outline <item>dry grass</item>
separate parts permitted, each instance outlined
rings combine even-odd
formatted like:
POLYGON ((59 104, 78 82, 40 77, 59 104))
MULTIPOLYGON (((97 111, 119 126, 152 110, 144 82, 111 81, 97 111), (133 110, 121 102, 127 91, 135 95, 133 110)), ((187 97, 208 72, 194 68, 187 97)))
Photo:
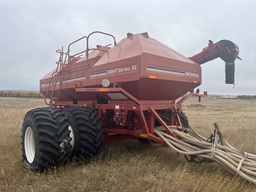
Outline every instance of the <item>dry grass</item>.
MULTIPOLYGON (((0 132, 1 136, 0 143, 0 191, 64 191, 177 191, 187 192, 214 191, 255 191, 256 186, 229 173, 216 163, 202 164, 187 163, 182 155, 178 157, 176 153, 166 147, 156 147, 149 145, 143 145, 136 141, 125 141, 107 145, 104 154, 99 158, 92 160, 89 164, 81 163, 70 163, 67 165, 50 171, 44 174, 35 173, 22 167, 20 138, 22 121, 25 114, 29 109, 41 106, 45 106, 42 99, 0 98, 0 132)), ((256 146, 256 100, 224 99, 218 99, 202 98, 201 106, 195 105, 197 104, 196 98, 191 98, 185 103, 184 110, 189 118, 191 126, 198 132, 205 136, 209 136, 214 122, 218 123, 221 130, 225 137, 236 147, 252 153, 256 153, 255 144, 256 146)))

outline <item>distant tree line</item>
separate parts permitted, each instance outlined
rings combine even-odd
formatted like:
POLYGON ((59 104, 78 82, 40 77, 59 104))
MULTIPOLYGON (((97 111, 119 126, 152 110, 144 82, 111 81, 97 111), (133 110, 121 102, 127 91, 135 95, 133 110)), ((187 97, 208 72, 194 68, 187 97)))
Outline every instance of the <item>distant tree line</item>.
POLYGON ((7 90, 0 90, 0 97, 16 97, 31 98, 42 98, 44 97, 40 92, 36 91, 23 91, 7 90))
POLYGON ((240 99, 256 99, 256 95, 238 95, 237 98, 240 99))

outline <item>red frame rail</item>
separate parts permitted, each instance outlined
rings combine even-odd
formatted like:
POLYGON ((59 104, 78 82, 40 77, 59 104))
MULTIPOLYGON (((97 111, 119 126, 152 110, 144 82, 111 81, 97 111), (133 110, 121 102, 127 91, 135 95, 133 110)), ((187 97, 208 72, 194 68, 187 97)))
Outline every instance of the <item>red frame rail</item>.
MULTIPOLYGON (((178 103, 174 103, 176 102, 171 100, 157 101, 141 101, 136 98, 121 87, 113 87, 111 88, 76 88, 75 91, 78 92, 82 92, 99 94, 103 94, 107 96, 110 93, 120 93, 126 96, 129 99, 123 100, 109 100, 107 104, 99 104, 94 101, 89 102, 85 101, 83 105, 97 109, 101 119, 105 124, 105 130, 106 138, 105 143, 114 142, 126 139, 137 138, 149 139, 157 142, 164 143, 163 140, 158 137, 154 135, 155 121, 156 119, 161 125, 171 136, 176 137, 176 136, 173 132, 168 126, 182 126, 179 116, 175 113, 170 115, 168 125, 159 115, 157 111, 160 110, 172 110, 176 111, 180 109, 182 102, 187 97, 189 97, 193 94, 188 94, 178 103), (109 123, 106 114, 110 109, 115 116, 120 116, 120 121, 109 123), (136 125, 132 128, 126 125, 127 121, 132 120, 132 118, 129 118, 129 113, 133 113, 136 117, 136 125)), ((83 103, 79 103, 80 106, 83 103)))

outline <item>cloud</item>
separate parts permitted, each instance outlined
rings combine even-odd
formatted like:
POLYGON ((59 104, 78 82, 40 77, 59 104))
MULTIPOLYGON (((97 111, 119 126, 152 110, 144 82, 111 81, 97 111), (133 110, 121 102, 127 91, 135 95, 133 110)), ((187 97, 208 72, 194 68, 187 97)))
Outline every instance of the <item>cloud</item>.
MULTIPOLYGON (((0 35, 0 65, 2 69, 0 72, 0 89, 39 89, 39 80, 53 68, 58 56, 54 51, 62 46, 66 47, 70 42, 95 30, 101 30, 115 35, 119 42, 125 36, 127 32, 138 33, 147 31, 150 37, 154 38, 186 56, 191 56, 201 51, 203 47, 207 46, 208 40, 218 41, 222 39, 227 39, 235 42, 240 47, 240 54, 244 61, 236 61, 236 85, 234 90, 232 86, 224 84, 225 79, 225 69, 224 62, 219 59, 210 62, 202 66, 203 80, 202 89, 206 89, 213 93, 256 94, 256 80, 255 59, 256 51, 255 47, 256 39, 255 29, 253 23, 256 23, 256 17, 254 9, 256 2, 251 0, 243 1, 239 0, 235 1, 228 0, 206 1, 201 0, 191 1, 187 0, 159 1, 148 1, 144 0, 138 1, 133 0, 127 1, 113 1, 115 0, 101 1, 75 0, 71 2, 67 0, 59 1, 41 0, 37 1, 29 0, 18 1, 10 0, 1 0, 0 5, 1 16, 0 21, 1 26, 0 35)), ((99 44, 106 41, 101 39, 93 39, 92 43, 99 44)))

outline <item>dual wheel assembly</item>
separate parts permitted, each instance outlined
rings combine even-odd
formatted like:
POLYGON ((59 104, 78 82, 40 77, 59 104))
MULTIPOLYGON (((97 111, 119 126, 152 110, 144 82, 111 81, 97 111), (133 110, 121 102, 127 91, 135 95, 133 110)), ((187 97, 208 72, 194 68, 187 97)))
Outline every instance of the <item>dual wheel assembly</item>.
POLYGON ((31 170, 40 171, 63 164, 74 158, 88 159, 98 154, 103 150, 104 142, 104 131, 97 112, 90 108, 86 107, 71 107, 63 110, 47 108, 39 108, 29 111, 25 116, 22 126, 22 151, 23 165, 31 170))

